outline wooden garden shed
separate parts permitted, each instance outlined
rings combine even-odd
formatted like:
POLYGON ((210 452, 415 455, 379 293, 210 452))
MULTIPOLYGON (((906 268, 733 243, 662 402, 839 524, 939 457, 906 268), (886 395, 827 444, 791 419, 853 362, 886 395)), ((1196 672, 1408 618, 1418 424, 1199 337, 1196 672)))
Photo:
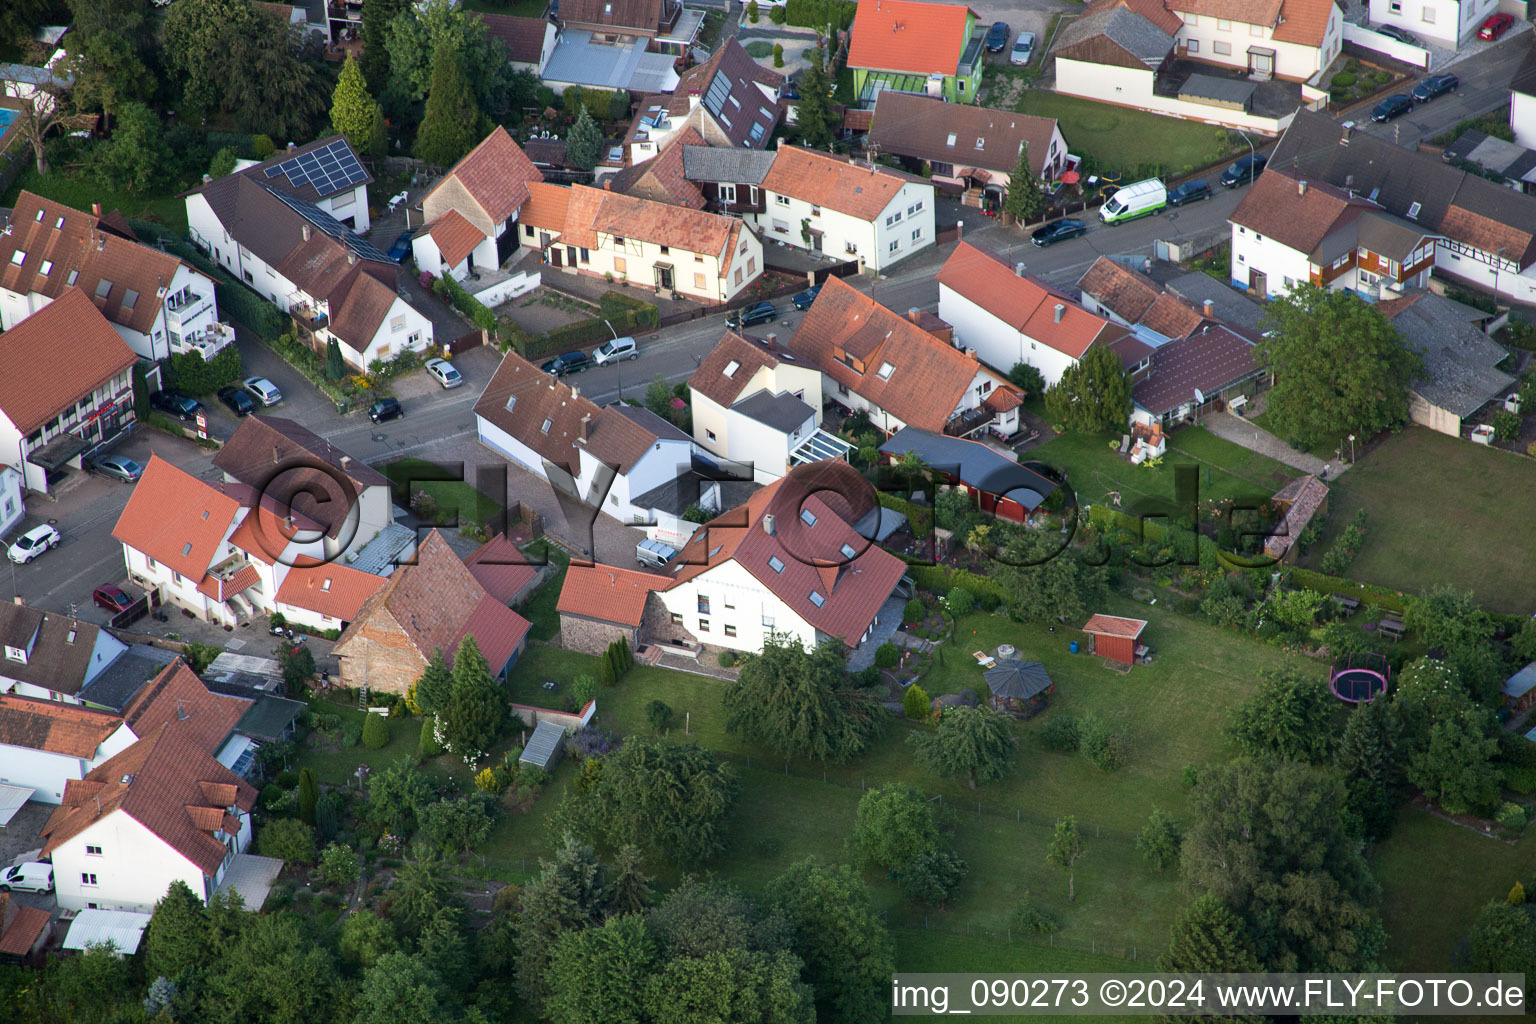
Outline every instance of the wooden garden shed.
POLYGON ((1139 639, 1148 624, 1143 620, 1100 614, 1094 614, 1082 629, 1087 636, 1088 653, 1093 654, 1128 665, 1134 665, 1140 648, 1139 639))

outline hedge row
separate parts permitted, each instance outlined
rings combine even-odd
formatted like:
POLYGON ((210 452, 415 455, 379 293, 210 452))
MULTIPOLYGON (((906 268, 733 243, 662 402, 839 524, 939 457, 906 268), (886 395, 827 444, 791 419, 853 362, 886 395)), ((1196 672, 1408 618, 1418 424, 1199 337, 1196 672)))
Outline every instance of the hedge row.
POLYGON ((599 317, 570 324, 550 331, 530 341, 528 345, 528 357, 561 351, 609 339, 616 333, 621 336, 636 329, 654 329, 659 322, 659 310, 656 305, 615 291, 608 291, 602 296, 599 303, 601 312, 599 317))
POLYGON ((829 23, 837 30, 846 30, 851 27, 857 10, 857 4, 851 0, 787 0, 785 7, 785 19, 788 25, 824 29, 829 23))
POLYGON ((933 520, 933 509, 918 505, 895 494, 882 491, 877 494, 882 506, 902 514, 907 518, 915 537, 926 537, 931 531, 933 520))
POLYGON ((181 393, 192 396, 206 396, 241 379, 244 375, 243 363, 237 345, 229 344, 210 360, 205 360, 201 354, 195 351, 181 354, 174 354, 167 360, 168 386, 181 393))
POLYGON ((1299 587, 1325 594, 1343 594, 1359 598, 1364 602, 1372 604, 1401 613, 1407 610, 1405 598, 1397 591, 1390 589, 1300 568, 1289 569, 1289 581, 1299 587))
POLYGON ((494 332, 497 326, 495 314, 487 307, 470 294, 456 280, 446 274, 433 281, 433 291, 449 300, 457 310, 467 317, 478 327, 485 331, 494 332))
POLYGON ((962 587, 978 597, 989 594, 993 595, 1005 605, 1010 598, 1005 588, 990 578, 967 571, 952 569, 940 565, 910 566, 907 573, 919 587, 941 595, 946 595, 956 587, 962 587))

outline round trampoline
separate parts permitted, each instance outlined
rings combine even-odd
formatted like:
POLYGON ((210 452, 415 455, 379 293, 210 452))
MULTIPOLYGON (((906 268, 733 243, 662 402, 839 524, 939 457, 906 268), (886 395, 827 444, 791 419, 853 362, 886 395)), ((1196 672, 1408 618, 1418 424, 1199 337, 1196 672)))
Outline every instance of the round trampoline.
POLYGON ((1336 697, 1346 702, 1358 704, 1372 701, 1387 691, 1390 675, 1390 668, 1384 656, 1373 651, 1348 655, 1341 661, 1335 661, 1330 673, 1329 686, 1336 697))

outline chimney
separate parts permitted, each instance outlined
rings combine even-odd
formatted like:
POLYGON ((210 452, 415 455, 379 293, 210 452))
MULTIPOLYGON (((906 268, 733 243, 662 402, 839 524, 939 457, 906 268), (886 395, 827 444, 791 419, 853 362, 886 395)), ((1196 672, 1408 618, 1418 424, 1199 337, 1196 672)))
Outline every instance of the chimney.
POLYGON ((579 438, 584 442, 589 440, 590 436, 590 422, 591 418, 590 414, 585 414, 581 417, 579 438))
POLYGON ((348 265, 354 265, 357 260, 357 256, 355 252, 349 250, 348 255, 348 265))
POLYGON ((849 164, 852 166, 857 166, 858 164, 857 158, 855 154, 850 153, 848 159, 849 164))
POLYGON ((780 149, 784 146, 784 137, 780 136, 776 141, 776 147, 774 148, 780 149))
POLYGON ((202 177, 203 182, 205 185, 212 182, 212 175, 205 173, 202 177))
POLYGON ((1353 129, 1353 122, 1345 122, 1341 127, 1341 132, 1340 145, 1347 146, 1353 129))
POLYGON ((348 467, 351 460, 349 455, 343 454, 340 458, 340 463, 342 468, 345 469, 348 467))
POLYGON ((1019 262, 1015 264, 1014 270, 1016 277, 1022 278, 1026 276, 1026 264, 1023 262, 1019 262))
POLYGON ((312 236, 312 228, 310 224, 306 222, 301 227, 301 232, 302 240, 306 242, 310 240, 312 236))
POLYGON ((1066 310, 1066 306, 1060 302, 1054 305, 1054 322, 1059 324, 1063 320, 1066 310))
POLYGON ((1210 319, 1214 319, 1214 301, 1207 299, 1203 301, 1202 311, 1204 317, 1210 319))
POLYGON ((272 461, 274 465, 279 464, 281 460, 279 446, 273 444, 272 453, 272 461))
POLYGON ((915 307, 911 307, 907 312, 907 317, 909 321, 915 324, 920 323, 921 311, 915 307))
POLYGON ((776 333, 768 333, 765 338, 765 341, 770 345, 776 345, 776 333))
POLYGON ((605 191, 612 191, 612 181, 610 177, 604 179, 602 186, 605 191))
POLYGON ((575 385, 571 385, 570 388, 571 398, 574 399, 579 398, 580 396, 579 388, 575 385))
POLYGON ((296 148, 296 144, 291 141, 287 143, 286 148, 288 152, 292 152, 296 148))
POLYGON ((102 216, 102 211, 100 203, 92 203, 92 214, 98 218, 102 216))
POLYGON ((775 534, 775 515, 768 513, 763 516, 762 522, 763 528, 765 533, 771 536, 775 534))
POLYGON ((1303 196, 1306 194, 1308 185, 1307 181, 1303 179, 1304 180, 1298 180, 1297 185, 1297 192, 1298 196, 1303 196))

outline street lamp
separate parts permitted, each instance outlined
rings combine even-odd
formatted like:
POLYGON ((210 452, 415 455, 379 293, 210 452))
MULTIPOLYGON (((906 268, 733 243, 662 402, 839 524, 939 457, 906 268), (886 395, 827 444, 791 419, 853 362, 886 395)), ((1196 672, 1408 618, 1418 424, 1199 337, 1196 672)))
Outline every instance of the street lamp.
MULTIPOLYGON (((623 395, 622 376, 620 366, 620 360, 615 359, 614 365, 618 387, 618 397, 621 402, 623 399, 623 395)), ((609 320, 605 318, 603 322, 608 326, 613 337, 613 340, 617 341, 618 337, 609 320)))
POLYGON ((1350 444, 1351 456, 1350 462, 1353 464, 1355 460, 1355 446, 1356 436, 1353 434, 1349 434, 1348 439, 1350 444))
POLYGON ((1243 138, 1250 148, 1250 163, 1249 167, 1250 175, 1255 178, 1253 164, 1256 159, 1256 153, 1252 141, 1245 133, 1240 130, 1234 129, 1243 138))

